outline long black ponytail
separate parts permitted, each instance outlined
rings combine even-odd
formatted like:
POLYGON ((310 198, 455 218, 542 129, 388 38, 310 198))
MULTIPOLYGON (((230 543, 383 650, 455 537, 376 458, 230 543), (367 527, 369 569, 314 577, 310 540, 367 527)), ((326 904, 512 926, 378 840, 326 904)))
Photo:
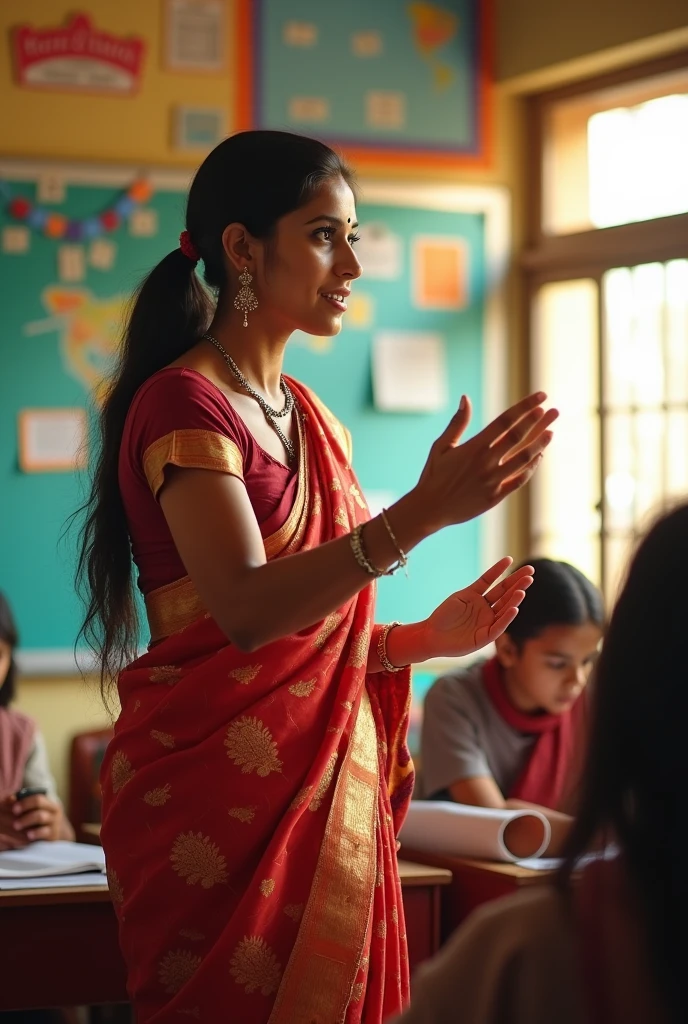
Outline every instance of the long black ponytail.
POLYGON ((118 456, 126 415, 135 393, 146 379, 191 348, 209 324, 212 311, 210 297, 195 273, 193 262, 178 249, 166 256, 142 282, 133 298, 116 371, 106 392, 99 422, 99 450, 90 497, 83 510, 86 514, 77 566, 77 582, 86 596, 86 615, 79 635, 98 656, 101 667, 101 690, 106 697, 106 680, 113 677, 125 663, 135 656, 139 637, 139 623, 133 585, 131 551, 124 508, 118 484, 118 456))

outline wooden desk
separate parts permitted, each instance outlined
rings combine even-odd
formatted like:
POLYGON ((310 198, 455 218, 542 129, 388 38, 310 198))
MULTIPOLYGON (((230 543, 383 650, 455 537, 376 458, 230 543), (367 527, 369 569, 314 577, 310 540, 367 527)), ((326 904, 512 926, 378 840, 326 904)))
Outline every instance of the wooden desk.
POLYGON ((452 882, 441 892, 441 942, 445 941, 470 912, 480 905, 493 899, 512 894, 527 886, 546 883, 551 879, 552 873, 548 871, 537 871, 521 867, 516 864, 456 858, 439 854, 416 851, 403 847, 399 854, 406 860, 448 870, 452 875, 452 882))
MULTIPOLYGON (((2 983, 0 987, 0 1010, 126 1002, 126 973, 118 945, 116 920, 108 889, 84 887, 67 889, 0 891, 0 948, 2 959, 2 983)), ((440 943, 440 888, 452 882, 449 870, 399 861, 411 969, 437 951, 440 943)))

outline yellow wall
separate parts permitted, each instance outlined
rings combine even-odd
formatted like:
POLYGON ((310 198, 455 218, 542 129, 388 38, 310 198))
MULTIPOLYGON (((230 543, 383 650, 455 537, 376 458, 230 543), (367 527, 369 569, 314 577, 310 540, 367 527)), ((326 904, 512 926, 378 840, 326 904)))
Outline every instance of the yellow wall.
POLYGON ((38 723, 45 737, 51 766, 62 799, 66 802, 68 794, 68 768, 69 746, 73 735, 79 732, 102 728, 110 725, 110 720, 105 712, 96 682, 85 682, 80 678, 57 678, 53 679, 21 679, 19 689, 19 695, 15 705, 19 709, 32 716, 38 723))
POLYGON ((496 31, 496 77, 500 81, 537 72, 550 67, 578 60, 600 52, 623 48, 661 36, 667 36, 661 47, 664 51, 675 47, 668 35, 673 34, 679 46, 688 45, 688 3, 684 0, 576 0, 575 4, 563 0, 495 0, 496 31))
MULTIPOLYGON (((172 115, 174 106, 190 105, 231 108, 233 103, 231 73, 207 74, 168 72, 163 67, 162 0, 82 0, 77 4, 54 0, 3 0, 0 4, 0 94, 4 111, 0 144, 4 155, 28 156, 158 164, 194 164, 194 156, 174 150, 172 143, 172 115), (11 27, 22 23, 42 28, 64 24, 66 14, 76 9, 89 12, 97 27, 122 35, 138 35, 146 41, 147 49, 140 91, 135 97, 75 94, 21 88, 14 82, 6 39, 11 27)), ((228 52, 227 67, 231 67, 232 54, 228 52)))

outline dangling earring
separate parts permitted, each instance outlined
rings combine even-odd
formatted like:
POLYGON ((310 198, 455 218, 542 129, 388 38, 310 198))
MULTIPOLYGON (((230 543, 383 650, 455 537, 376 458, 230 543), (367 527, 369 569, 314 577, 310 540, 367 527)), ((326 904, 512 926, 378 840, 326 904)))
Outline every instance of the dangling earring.
POLYGON ((234 301, 234 307, 238 310, 244 313, 243 327, 248 327, 247 313, 255 311, 258 306, 258 301, 254 292, 251 287, 252 277, 247 268, 244 268, 239 278, 241 287, 234 301))

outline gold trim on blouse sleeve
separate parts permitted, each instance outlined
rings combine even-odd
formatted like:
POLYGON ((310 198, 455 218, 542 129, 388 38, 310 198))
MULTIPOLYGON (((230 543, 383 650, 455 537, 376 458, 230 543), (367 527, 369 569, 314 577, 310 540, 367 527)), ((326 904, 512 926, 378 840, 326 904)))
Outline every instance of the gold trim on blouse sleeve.
POLYGON ((243 459, 239 449, 235 443, 223 435, 212 431, 197 429, 183 429, 170 432, 151 444, 145 451, 143 459, 143 469, 152 492, 156 499, 164 481, 164 470, 166 465, 171 464, 185 468, 204 468, 227 473, 243 480, 243 459))

